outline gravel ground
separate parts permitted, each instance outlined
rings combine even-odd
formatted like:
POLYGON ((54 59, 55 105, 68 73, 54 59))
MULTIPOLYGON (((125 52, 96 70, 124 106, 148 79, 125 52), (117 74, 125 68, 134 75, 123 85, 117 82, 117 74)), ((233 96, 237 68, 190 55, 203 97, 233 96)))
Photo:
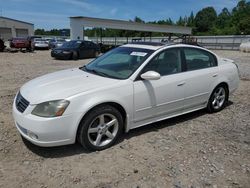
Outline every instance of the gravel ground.
POLYGON ((77 144, 62 147, 40 148, 22 140, 15 128, 11 112, 12 104, 14 96, 22 84, 35 77, 58 70, 79 66, 90 61, 89 60, 67 61, 52 60, 48 51, 38 51, 34 53, 0 53, 0 62, 1 66, 0 73, 0 187, 83 187, 100 187, 104 188, 117 187, 166 187, 185 188, 210 187, 214 188, 227 187, 250 187, 250 64, 250 54, 233 51, 215 51, 220 55, 235 60, 239 67, 242 80, 238 89, 230 98, 230 103, 223 111, 213 114, 208 114, 203 110, 175 118, 148 125, 131 131, 123 136, 118 144, 104 151, 88 153, 77 144))

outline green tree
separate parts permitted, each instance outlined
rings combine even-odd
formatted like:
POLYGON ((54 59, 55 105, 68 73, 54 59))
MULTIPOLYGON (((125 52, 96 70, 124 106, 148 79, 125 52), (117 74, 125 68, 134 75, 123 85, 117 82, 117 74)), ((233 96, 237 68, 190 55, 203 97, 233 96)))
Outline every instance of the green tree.
POLYGON ((216 22, 216 26, 219 28, 223 28, 229 26, 231 21, 231 14, 227 8, 223 8, 221 13, 219 14, 216 22))
POLYGON ((188 18, 187 22, 187 26, 192 27, 194 27, 194 22, 195 16, 194 18, 193 10, 188 18))
POLYGON ((215 24, 217 17, 217 15, 215 9, 212 7, 208 7, 203 9, 196 14, 195 21, 196 31, 199 32, 208 32, 212 29, 215 24))
POLYGON ((246 2, 245 0, 242 0, 238 2, 237 6, 233 9, 232 14, 232 24, 236 26, 236 34, 250 34, 250 2, 246 2))

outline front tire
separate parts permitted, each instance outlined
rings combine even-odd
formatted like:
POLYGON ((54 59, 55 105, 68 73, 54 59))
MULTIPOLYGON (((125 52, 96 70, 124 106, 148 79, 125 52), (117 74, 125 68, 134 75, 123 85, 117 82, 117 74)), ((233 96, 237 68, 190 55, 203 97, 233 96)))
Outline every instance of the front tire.
POLYGON ((73 51, 72 54, 72 59, 74 60, 78 60, 79 56, 77 52, 73 51))
POLYGON ((95 51, 94 56, 96 59, 98 57, 100 53, 97 51, 95 51))
POLYGON ((228 100, 228 94, 229 96, 228 88, 224 85, 220 84, 222 85, 218 85, 213 91, 209 99, 207 107, 207 111, 210 113, 212 113, 220 111, 225 108, 225 106, 228 100))
POLYGON ((81 122, 78 130, 77 137, 78 142, 82 145, 85 149, 93 151, 98 150, 102 150, 107 148, 113 145, 117 140, 121 134, 123 129, 123 120, 122 116, 119 111, 115 108, 111 106, 107 105, 104 105, 91 110, 81 122))

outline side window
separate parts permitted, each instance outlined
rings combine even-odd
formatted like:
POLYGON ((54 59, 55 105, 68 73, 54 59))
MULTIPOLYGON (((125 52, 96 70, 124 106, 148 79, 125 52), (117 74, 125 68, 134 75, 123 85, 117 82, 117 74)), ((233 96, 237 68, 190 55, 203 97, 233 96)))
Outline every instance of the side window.
POLYGON ((92 48, 96 47, 95 46, 93 42, 89 42, 89 46, 92 48))
POLYGON ((85 42, 84 42, 82 42, 80 46, 82 48, 88 47, 87 46, 85 42))
POLYGON ((200 69, 207 68, 211 67, 216 66, 217 63, 215 57, 210 53, 206 51, 198 49, 192 48, 184 48, 184 51, 186 62, 187 71, 200 69))
POLYGON ((159 73, 161 76, 168 75, 176 73, 181 72, 181 56, 180 51, 178 48, 174 48, 172 49, 168 49, 159 53, 144 67, 143 72, 151 71, 155 71, 159 73))

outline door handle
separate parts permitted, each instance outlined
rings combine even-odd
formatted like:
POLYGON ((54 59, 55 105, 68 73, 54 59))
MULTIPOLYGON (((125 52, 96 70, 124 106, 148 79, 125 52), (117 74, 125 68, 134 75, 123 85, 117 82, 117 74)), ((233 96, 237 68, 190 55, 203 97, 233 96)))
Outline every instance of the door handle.
POLYGON ((177 85, 178 86, 182 86, 186 83, 184 82, 182 82, 177 85))
POLYGON ((216 74, 213 74, 213 77, 217 77, 218 76, 217 72, 216 74))

